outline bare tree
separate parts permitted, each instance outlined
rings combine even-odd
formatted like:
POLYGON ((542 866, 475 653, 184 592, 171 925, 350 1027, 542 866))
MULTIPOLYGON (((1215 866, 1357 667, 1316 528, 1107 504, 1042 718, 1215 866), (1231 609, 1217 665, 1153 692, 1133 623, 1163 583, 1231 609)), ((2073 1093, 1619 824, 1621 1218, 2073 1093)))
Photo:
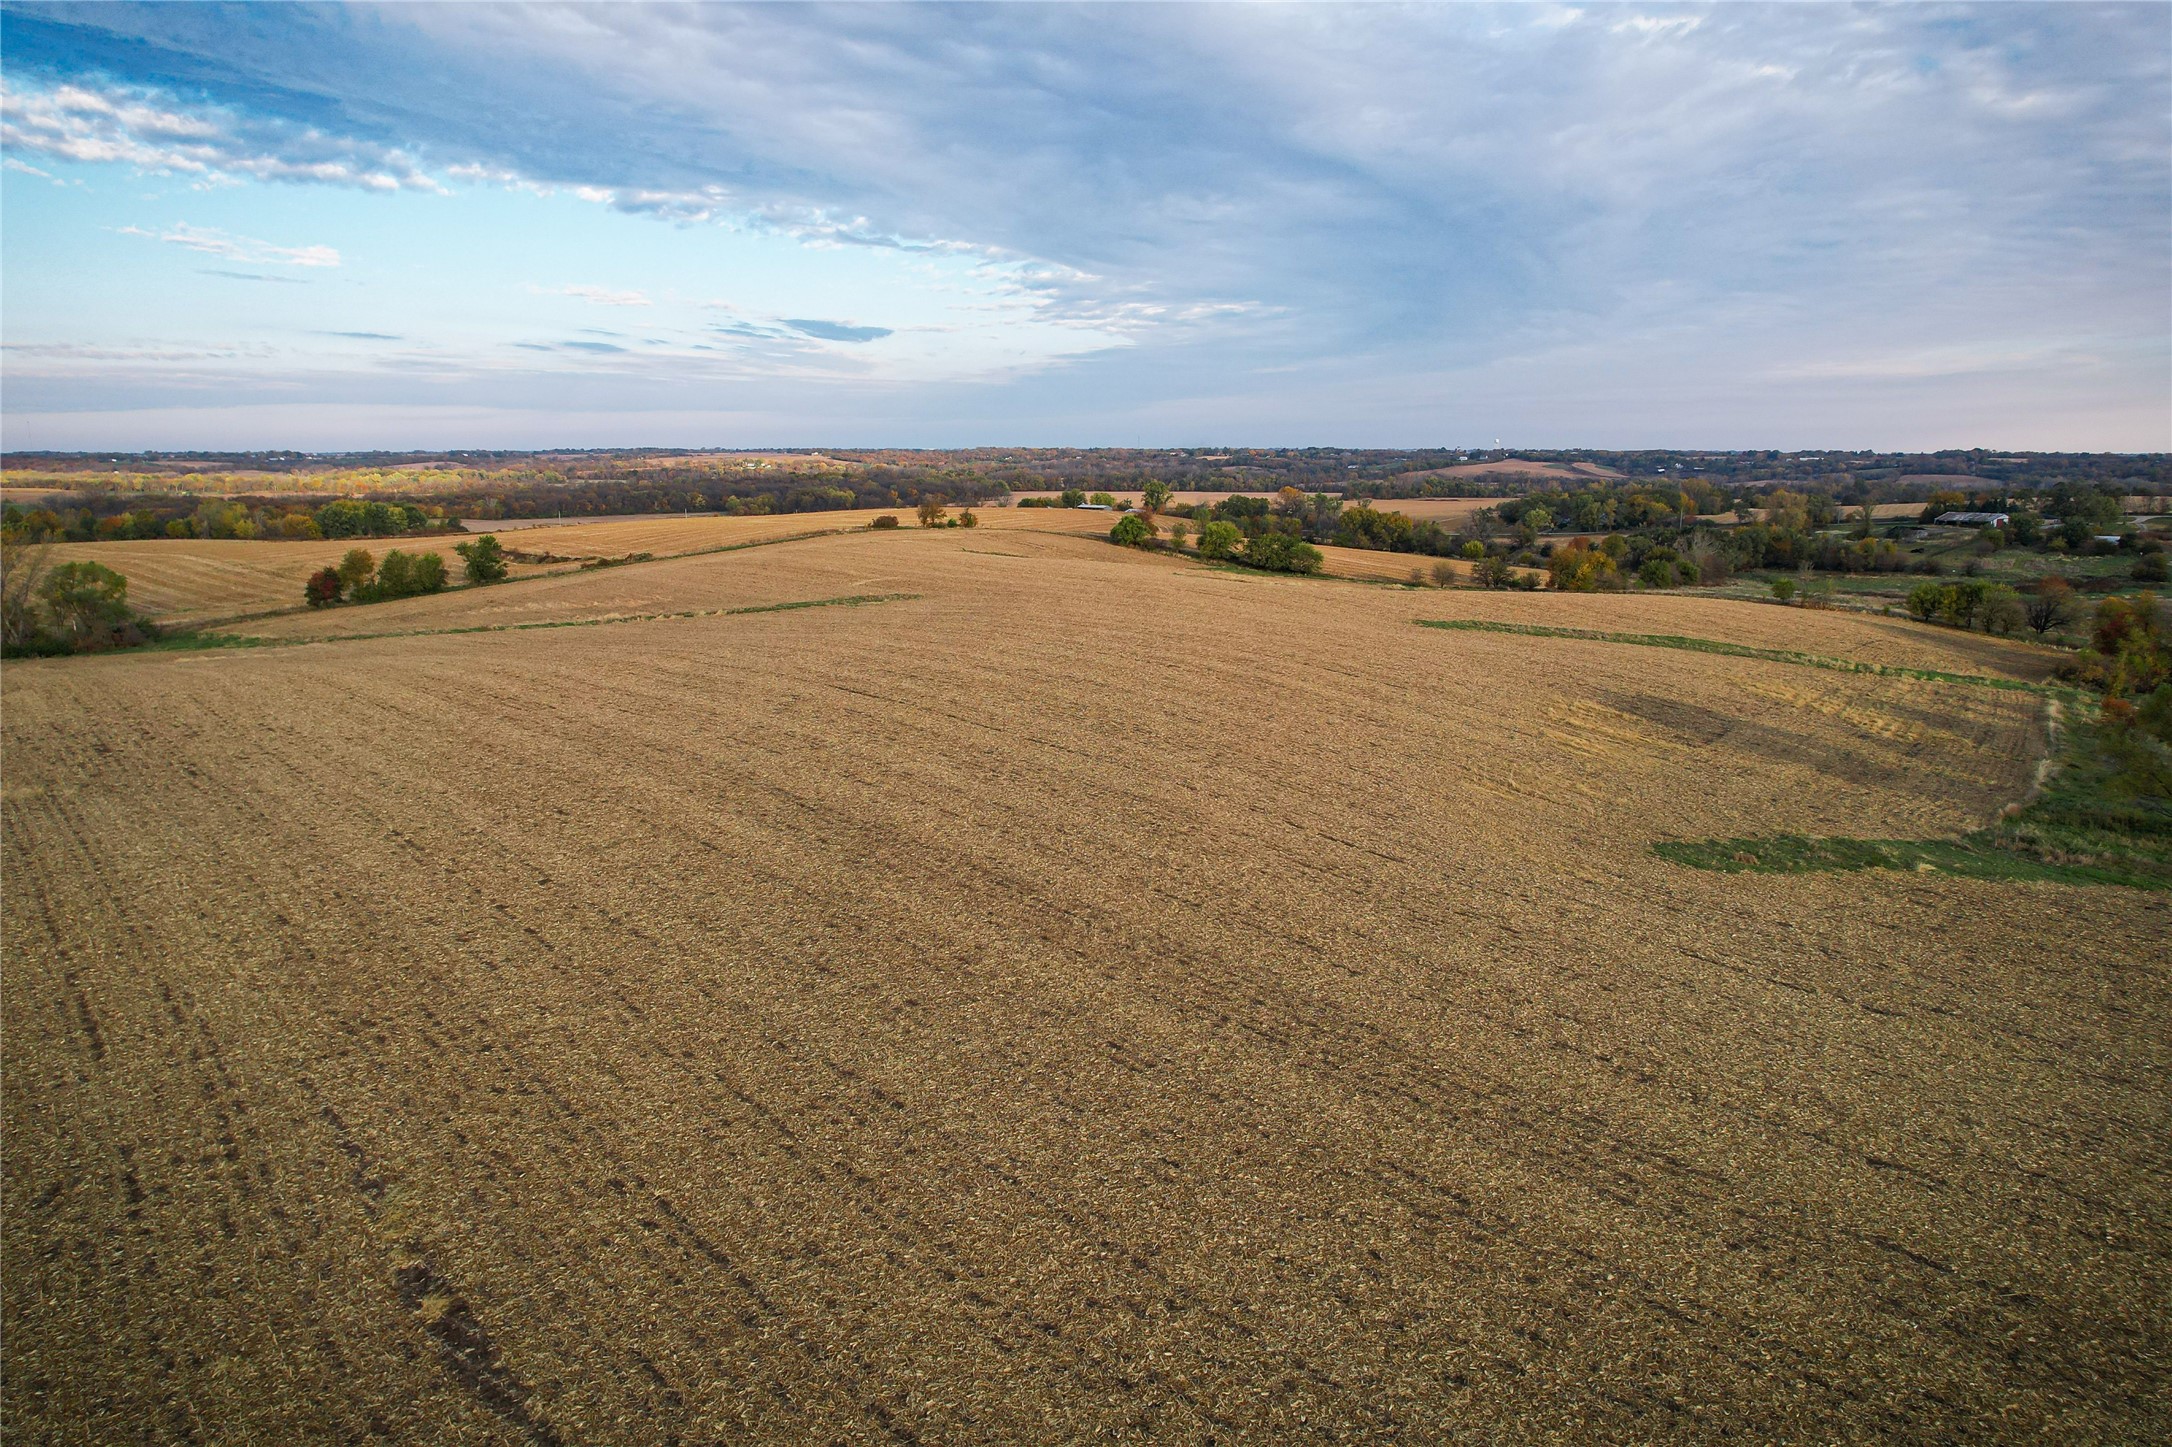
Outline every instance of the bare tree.
POLYGON ((8 540, 0 542, 0 640, 10 652, 26 647, 35 639, 39 630, 38 591, 51 563, 47 545, 8 540))
POLYGON ((2040 638, 2069 620, 2072 610, 2073 589, 2064 579, 2055 575, 2046 575, 2038 580, 2027 596, 2024 605, 2027 624, 2040 638))

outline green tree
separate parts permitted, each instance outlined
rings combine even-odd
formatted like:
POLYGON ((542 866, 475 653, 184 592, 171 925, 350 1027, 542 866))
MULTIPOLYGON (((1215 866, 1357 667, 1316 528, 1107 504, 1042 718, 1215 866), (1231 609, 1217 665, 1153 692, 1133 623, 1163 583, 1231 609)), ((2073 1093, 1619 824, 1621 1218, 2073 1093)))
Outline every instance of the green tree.
POLYGON ((1301 574, 1317 574, 1324 564, 1324 557, 1317 548, 1284 532, 1270 531, 1255 535, 1246 541, 1241 559, 1249 565, 1267 570, 1301 574))
POLYGON ((1075 487, 1070 487, 1063 490, 1059 499, 1062 506, 1068 508, 1074 508, 1083 505, 1087 500, 1085 490, 1075 487))
POLYGON ((472 585, 484 585, 501 581, 507 576, 508 568, 502 547, 495 535, 487 534, 473 541, 457 544, 455 550, 463 560, 466 579, 472 585))
POLYGON ((1935 582, 1924 582, 1916 585, 1907 595, 1906 606, 1910 614, 1919 621, 1928 622, 1939 612, 1942 601, 1943 587, 1935 582))
POLYGON ((1112 508, 1116 507, 1116 498, 1111 494, 1104 491, 1096 491, 1091 496, 1090 500, 1095 506, 1112 508))
POLYGON ((1503 589, 1512 587, 1516 574, 1505 558, 1481 556, 1473 565, 1473 579, 1479 586, 1489 589, 1503 589))
POLYGON ((1232 556, 1242 541, 1242 533, 1235 523, 1225 521, 1209 521, 1200 530, 1197 552, 1200 557, 1206 559, 1224 559, 1232 556))
POLYGON ((436 553, 411 554, 391 549, 378 566, 375 581, 367 587, 367 595, 370 600, 389 600, 440 591, 445 586, 446 574, 444 559, 436 553))
POLYGON ((1111 530, 1109 536, 1111 541, 1125 546, 1144 547, 1151 543, 1157 535, 1155 527, 1144 516, 1133 514, 1121 517, 1111 530))
POLYGON ((78 648, 95 641, 131 620, 126 600, 127 581, 120 573, 95 562, 70 562, 53 568, 40 586, 40 596, 50 621, 78 648))
POLYGON ((1143 488, 1143 498, 1145 511, 1150 514, 1156 513, 1168 504, 1173 492, 1168 484, 1158 479, 1146 481, 1143 488))

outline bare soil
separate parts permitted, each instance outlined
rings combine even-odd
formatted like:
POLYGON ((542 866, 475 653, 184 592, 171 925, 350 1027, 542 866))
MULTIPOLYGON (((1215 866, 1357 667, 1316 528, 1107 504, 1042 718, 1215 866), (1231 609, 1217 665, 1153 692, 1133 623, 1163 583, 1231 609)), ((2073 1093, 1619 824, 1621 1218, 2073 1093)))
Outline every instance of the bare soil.
POLYGON ((2045 736, 2032 695, 1589 641, 1419 629, 1413 618, 1468 615, 1736 638, 1897 661, 1953 658, 1957 634, 1700 599, 1429 593, 1228 573, 1052 533, 993 530, 840 536, 279 621, 318 646, 22 662, 0 676, 4 874, 4 1431, 22 1442, 395 1440, 440 1443, 2158 1441, 2172 1431, 2172 1028, 2163 895, 1913 874, 1725 875, 1674 867, 1648 851, 1661 838, 1967 829, 2024 792, 2045 736), (629 613, 890 594, 890 602, 618 623, 629 613), (329 638, 365 614, 412 631, 369 642, 329 638), (509 615, 583 626, 450 635, 509 615))

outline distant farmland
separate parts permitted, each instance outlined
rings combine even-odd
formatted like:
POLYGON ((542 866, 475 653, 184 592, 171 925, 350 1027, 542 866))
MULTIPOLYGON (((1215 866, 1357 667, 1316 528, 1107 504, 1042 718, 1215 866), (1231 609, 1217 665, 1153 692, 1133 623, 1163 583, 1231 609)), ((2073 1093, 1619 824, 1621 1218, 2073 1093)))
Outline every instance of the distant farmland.
POLYGON ((427 1442, 2156 1441, 2172 1430, 2166 895, 1925 873, 1722 874, 1654 857, 1666 838, 1961 832, 2025 793, 2045 744, 2045 699, 2030 691, 1584 639, 1418 628, 1421 617, 1641 631, 1993 678, 2041 679, 2044 650, 1889 620, 1675 597, 1420 592, 1209 569, 1024 525, 831 536, 241 625, 272 647, 10 663, 0 681, 5 750, 5 1430, 20 1441, 427 1442))

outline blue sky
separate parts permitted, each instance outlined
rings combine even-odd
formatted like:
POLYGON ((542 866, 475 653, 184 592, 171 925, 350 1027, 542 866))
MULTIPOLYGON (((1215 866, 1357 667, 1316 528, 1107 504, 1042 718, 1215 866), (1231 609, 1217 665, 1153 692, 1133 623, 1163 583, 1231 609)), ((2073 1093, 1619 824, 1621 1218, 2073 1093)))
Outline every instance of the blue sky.
POLYGON ((11 448, 504 447, 659 445, 1434 445, 2172 449, 2172 6, 1558 6, 257 6, 7 5, 0 265, 4 443, 11 448))

